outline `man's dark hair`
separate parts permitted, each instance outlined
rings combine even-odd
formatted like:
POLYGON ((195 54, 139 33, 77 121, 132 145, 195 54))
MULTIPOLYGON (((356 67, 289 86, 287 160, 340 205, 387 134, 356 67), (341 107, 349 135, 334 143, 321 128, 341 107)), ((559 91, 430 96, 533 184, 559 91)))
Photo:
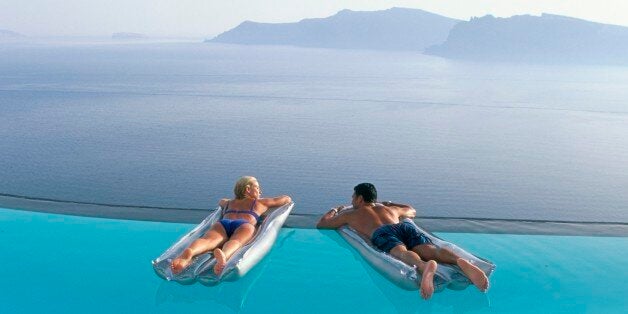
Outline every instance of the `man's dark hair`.
POLYGON ((376 202, 377 198, 377 191, 374 185, 370 183, 360 183, 354 187, 354 191, 356 196, 362 196, 364 201, 368 203, 376 202))

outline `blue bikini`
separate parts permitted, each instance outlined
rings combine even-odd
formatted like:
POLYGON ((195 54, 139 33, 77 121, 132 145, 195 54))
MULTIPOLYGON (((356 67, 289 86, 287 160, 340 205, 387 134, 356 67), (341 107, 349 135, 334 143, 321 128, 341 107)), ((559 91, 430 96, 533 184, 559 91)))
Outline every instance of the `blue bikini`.
MULTIPOLYGON (((228 238, 234 233, 237 228, 246 223, 249 223, 249 221, 245 219, 230 219, 224 218, 219 221, 225 230, 228 238)), ((260 220, 260 216, 254 211, 256 201, 255 199, 249 210, 228 210, 229 204, 228 201, 225 210, 224 215, 232 213, 239 214, 243 213, 248 214, 254 217, 259 224, 260 220)))

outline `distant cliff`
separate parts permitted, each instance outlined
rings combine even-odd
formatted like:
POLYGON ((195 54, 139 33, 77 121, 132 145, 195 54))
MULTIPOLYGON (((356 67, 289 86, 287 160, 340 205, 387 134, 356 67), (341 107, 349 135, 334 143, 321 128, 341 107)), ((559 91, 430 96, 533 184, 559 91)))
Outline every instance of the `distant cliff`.
POLYGON ((113 39, 133 40, 140 39, 145 39, 149 38, 146 35, 137 33, 125 32, 119 32, 117 33, 113 33, 111 37, 113 39))
POLYGON ((407 50, 422 51, 427 47, 442 43, 447 37, 450 30, 459 20, 453 19, 416 9, 394 8, 383 11, 360 12, 344 10, 328 18, 305 19, 299 22, 279 24, 259 23, 247 21, 232 29, 206 42, 212 42, 242 44, 275 45, 288 45, 309 47, 352 49, 395 50, 407 50))
POLYGON ((558 15, 544 14, 540 16, 524 15, 507 18, 496 18, 490 15, 479 18, 474 18, 467 22, 462 22, 453 27, 447 39, 444 43, 426 49, 425 53, 449 58, 488 61, 540 62, 547 63, 578 63, 601 64, 628 64, 628 27, 602 24, 558 15))
POLYGON ((11 31, 10 30, 0 29, 0 39, 19 39, 27 37, 19 33, 11 31))

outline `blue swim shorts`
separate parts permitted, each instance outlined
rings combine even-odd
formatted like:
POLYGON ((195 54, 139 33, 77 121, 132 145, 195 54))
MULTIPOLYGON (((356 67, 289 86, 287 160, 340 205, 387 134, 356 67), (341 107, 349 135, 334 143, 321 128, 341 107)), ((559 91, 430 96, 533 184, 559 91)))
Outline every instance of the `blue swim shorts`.
POLYGON ((389 253, 391 249, 398 245, 402 244, 406 246, 407 249, 411 249, 418 245, 425 244, 432 244, 432 241, 427 237, 416 229, 412 223, 406 221, 396 224, 383 225, 374 231, 371 240, 374 246, 383 251, 389 253))

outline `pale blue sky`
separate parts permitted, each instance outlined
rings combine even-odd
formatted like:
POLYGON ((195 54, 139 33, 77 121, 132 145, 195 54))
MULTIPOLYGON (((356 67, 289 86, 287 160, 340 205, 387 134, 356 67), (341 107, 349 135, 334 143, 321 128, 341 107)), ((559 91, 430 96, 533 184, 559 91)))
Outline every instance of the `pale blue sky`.
POLYGON ((628 26, 628 1, 620 0, 579 0, 575 1, 555 0, 436 0, 412 1, 291 0, 248 1, 242 0, 0 0, 0 29, 8 29, 31 36, 109 36, 115 32, 135 32, 153 36, 166 36, 211 37, 236 26, 243 21, 247 20, 276 23, 287 22, 295 22, 305 18, 327 17, 342 9, 361 11, 381 10, 393 7, 418 8, 446 16, 467 20, 471 17, 489 14, 501 17, 523 14, 538 15, 543 12, 571 16, 598 22, 628 26))

